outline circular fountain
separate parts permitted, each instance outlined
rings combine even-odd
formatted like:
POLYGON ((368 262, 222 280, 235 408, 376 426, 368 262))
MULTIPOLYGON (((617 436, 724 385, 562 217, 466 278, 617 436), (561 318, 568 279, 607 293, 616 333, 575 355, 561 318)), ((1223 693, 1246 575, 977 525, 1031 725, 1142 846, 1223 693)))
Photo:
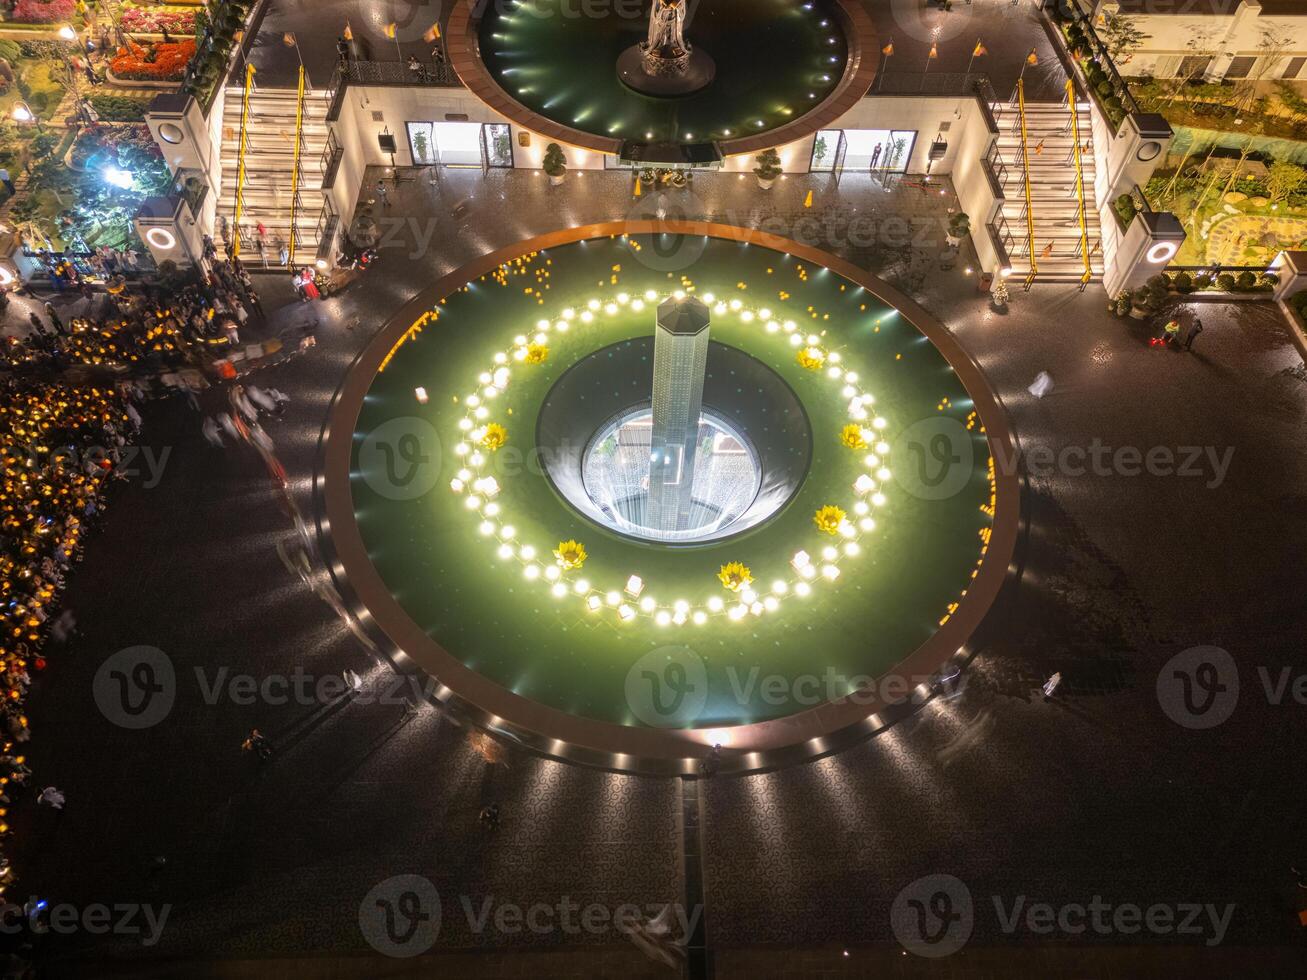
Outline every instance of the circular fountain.
POLYGON ((849 110, 868 92, 878 63, 879 45, 869 16, 857 0, 653 0, 647 5, 612 4, 579 17, 571 0, 535 0, 482 6, 458 0, 449 23, 449 58, 462 81, 491 107, 526 128, 556 140, 642 163, 701 164, 802 139, 849 110))
POLYGON ((1002 412, 979 371, 946 330, 911 301, 839 259, 795 242, 715 224, 632 222, 571 229, 486 256, 441 281, 380 332, 347 377, 331 416, 324 475, 326 548, 356 620, 401 670, 422 670, 436 679, 438 695, 477 722, 561 758, 647 773, 691 771, 707 746, 722 744, 735 765, 751 769, 820 753, 886 725, 888 705, 932 680, 970 641, 1007 575, 1018 527, 1016 479, 990 463, 1012 451, 1002 412), (694 261, 678 273, 647 257, 675 252, 674 238, 693 245, 694 261), (790 695, 777 700, 750 678, 779 678, 790 695))

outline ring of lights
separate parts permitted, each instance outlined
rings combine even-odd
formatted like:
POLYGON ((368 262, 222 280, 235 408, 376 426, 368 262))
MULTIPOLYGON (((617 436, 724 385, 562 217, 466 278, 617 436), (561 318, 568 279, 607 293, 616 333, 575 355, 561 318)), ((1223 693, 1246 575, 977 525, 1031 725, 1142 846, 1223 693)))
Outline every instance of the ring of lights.
POLYGON ((505 348, 496 352, 477 378, 468 379, 470 392, 460 400, 468 409, 458 424, 453 452, 463 464, 449 483, 451 491, 463 496, 470 519, 478 521, 480 534, 497 542, 497 557, 520 562, 526 581, 547 587, 556 600, 571 596, 593 615, 611 614, 626 623, 644 614, 661 626, 701 626, 722 615, 734 620, 777 612, 788 596, 807 597, 816 583, 839 581, 842 561, 860 555, 862 537, 876 530, 872 511, 886 503, 881 486, 893 476, 885 463, 891 448, 881 435, 889 420, 869 409, 875 397, 861 388, 858 372, 843 367, 844 351, 826 349, 820 336, 801 332, 796 321, 774 319, 770 307, 758 308, 737 298, 727 301, 706 292, 701 298, 719 319, 730 316, 757 328, 757 335, 810 369, 814 382, 836 387, 847 402, 847 414, 837 425, 856 424, 866 448, 865 471, 859 475, 845 499, 827 502, 840 512, 826 543, 815 557, 802 549, 790 558, 783 575, 772 569, 758 577, 772 584, 760 592, 748 584, 723 595, 721 584, 704 576, 704 593, 714 584, 713 594, 661 603, 652 596, 689 591, 684 585, 646 580, 633 573, 623 581, 596 582, 549 559, 553 542, 521 540, 511 514, 505 515, 498 501, 501 485, 487 470, 493 453, 483 448, 491 429, 501 423, 490 406, 512 386, 515 374, 529 372, 533 355, 568 356, 568 343, 586 342, 586 327, 630 309, 637 313, 654 310, 671 295, 683 300, 683 289, 661 295, 652 289, 637 298, 616 289, 610 297, 592 297, 584 309, 563 308, 556 317, 537 320, 534 334, 517 334, 505 348))
MULTIPOLYGON (((992 457, 1009 458, 1014 445, 1001 408, 978 368, 943 325, 903 295, 846 262, 808 246, 754 231, 698 222, 659 223, 650 221, 594 225, 555 233, 486 255, 442 280, 406 307, 364 350, 336 396, 324 435, 325 461, 316 485, 322 496, 324 545, 334 574, 360 624, 378 640, 399 670, 423 670, 438 681, 437 698, 456 703, 475 721, 559 758, 628 771, 656 773, 692 772, 708 744, 728 745, 727 768, 761 768, 829 752, 848 739, 870 736, 887 722, 880 714, 903 696, 873 693, 837 699, 781 718, 715 730, 645 728, 581 717, 514 693, 451 655, 410 617, 373 565, 359 527, 351 484, 357 424, 374 377, 419 322, 428 323, 433 303, 522 255, 569 244, 619 235, 678 234, 754 244, 820 265, 894 307, 941 353, 973 401, 992 457)), ((897 676, 929 676, 963 652, 1002 589, 1014 553, 1019 523, 1016 475, 1000 471, 991 475, 993 517, 987 547, 967 589, 928 640, 892 667, 897 676)), ((506 366, 521 363, 513 355, 523 344, 505 344, 506 366)), ((576 595, 576 580, 560 575, 557 583, 576 595)), ((599 615, 611 615, 607 594, 606 582, 599 615)), ((788 336, 783 324, 774 332, 790 351, 788 336)), ((574 310, 576 323, 596 310, 574 310)), ((473 431, 492 420, 473 418, 473 431)), ((458 493, 472 496, 469 480, 458 493)), ((676 607, 652 611, 677 615, 676 607)), ((585 601, 600 590, 587 588, 585 601)), ((684 610, 693 626, 693 610, 684 610)), ((603 301, 597 314, 607 315, 603 301)))

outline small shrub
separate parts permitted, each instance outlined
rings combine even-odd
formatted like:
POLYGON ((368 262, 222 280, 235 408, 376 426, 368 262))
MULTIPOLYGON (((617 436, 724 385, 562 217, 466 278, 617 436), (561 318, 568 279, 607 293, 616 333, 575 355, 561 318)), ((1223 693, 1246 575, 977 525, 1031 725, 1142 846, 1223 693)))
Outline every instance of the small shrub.
POLYGON ((1234 275, 1230 273, 1220 273, 1215 280, 1215 285, 1218 290, 1225 292, 1229 292, 1234 290, 1236 283, 1236 279, 1234 275))
POLYGON ((1113 87, 1110 81, 1105 79, 1098 81, 1095 85, 1095 89, 1102 97, 1107 98, 1113 96, 1113 87))
POLYGON ((1257 276, 1250 271, 1243 271, 1238 274, 1235 284, 1237 289, 1244 290, 1251 290, 1256 284, 1257 276))
POLYGON ((1268 272, 1259 277, 1258 284, 1273 287, 1278 286, 1281 280, 1279 274, 1272 272, 1268 272))
POLYGON ((1193 279, 1194 287, 1198 290, 1205 290, 1211 288, 1213 282, 1213 278, 1210 274, 1204 273, 1200 273, 1193 279))
POLYGON ((566 158, 564 152, 558 143, 549 143, 542 162, 543 169, 549 177, 562 177, 566 172, 566 158))
POLYGON ((1177 290, 1182 293, 1189 293, 1193 291, 1194 287, 1193 277, 1187 272, 1182 271, 1175 276, 1174 285, 1177 290))

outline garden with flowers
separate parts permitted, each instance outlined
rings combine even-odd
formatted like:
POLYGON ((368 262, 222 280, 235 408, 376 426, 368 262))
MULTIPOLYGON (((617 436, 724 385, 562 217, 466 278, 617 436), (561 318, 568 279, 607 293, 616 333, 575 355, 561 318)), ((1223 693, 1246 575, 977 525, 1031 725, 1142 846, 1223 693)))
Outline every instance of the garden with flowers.
MULTIPOLYGON (((939 350, 896 310, 832 271, 762 247, 708 238, 688 273, 662 271, 661 243, 623 235, 523 255, 438 301, 391 349, 363 402, 355 432, 351 490, 358 530, 373 566, 407 617, 446 651, 502 688, 570 714, 623 725, 647 724, 624 695, 628 674, 641 658, 661 648, 689 648, 706 664, 708 695, 696 727, 742 724, 782 717, 797 709, 791 698, 778 705, 746 677, 836 673, 836 696, 881 675, 925 643, 952 616, 983 558, 991 532, 994 501, 987 441, 969 395, 939 350), (652 337, 659 303, 691 294, 709 306, 711 340, 779 377, 798 402, 769 404, 743 373, 707 379, 703 410, 724 413, 746 441, 762 445, 781 427, 807 430, 793 492, 766 520, 740 533, 689 545, 650 543, 618 532, 576 509, 552 477, 542 418, 572 369, 652 337), (930 450, 950 456, 949 486, 923 483, 923 461, 897 444, 913 425, 944 426, 930 450), (406 466, 433 453, 439 457, 440 482, 433 487, 404 484, 406 466)), ((586 425, 607 432, 609 398, 649 399, 652 357, 634 377, 613 371, 586 425)))

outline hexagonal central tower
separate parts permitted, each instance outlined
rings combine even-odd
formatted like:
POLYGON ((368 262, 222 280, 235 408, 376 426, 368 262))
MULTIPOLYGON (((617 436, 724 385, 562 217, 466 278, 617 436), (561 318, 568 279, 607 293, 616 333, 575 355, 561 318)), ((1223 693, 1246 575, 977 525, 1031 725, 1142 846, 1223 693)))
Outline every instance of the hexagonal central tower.
POLYGON ((693 504, 694 475, 709 343, 709 308, 691 295, 682 299, 671 298, 659 306, 655 336, 650 469, 648 497, 648 524, 652 528, 669 533, 688 528, 693 504))

